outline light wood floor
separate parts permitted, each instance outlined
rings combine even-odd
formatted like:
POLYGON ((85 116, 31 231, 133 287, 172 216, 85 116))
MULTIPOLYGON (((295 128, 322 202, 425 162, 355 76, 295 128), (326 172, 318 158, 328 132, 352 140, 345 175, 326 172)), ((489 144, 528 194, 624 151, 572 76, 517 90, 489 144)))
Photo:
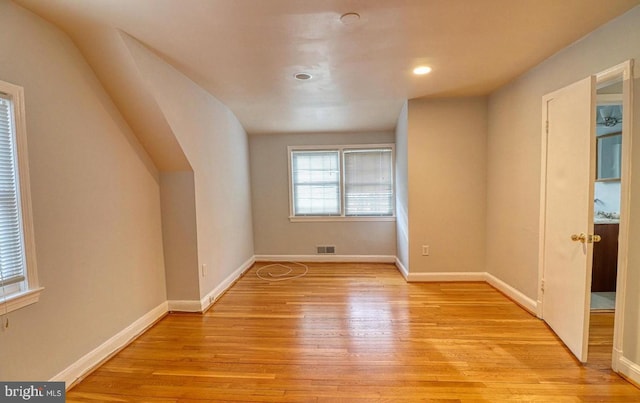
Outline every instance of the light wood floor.
POLYGON ((600 368, 605 370, 611 368, 611 364, 613 345, 614 317, 614 311, 609 312, 591 312, 590 319, 588 361, 587 365, 596 368, 600 368))
POLYGON ((100 401, 156 401, 160 402, 251 401, 295 402, 335 401, 358 402, 391 401, 493 402, 516 401, 555 402, 597 401, 614 402, 640 402, 640 391, 600 364, 580 365, 545 325, 485 283, 407 284, 392 264, 311 264, 307 277, 282 282, 266 282, 257 278, 254 267, 205 314, 170 314, 69 392, 67 402, 100 401))

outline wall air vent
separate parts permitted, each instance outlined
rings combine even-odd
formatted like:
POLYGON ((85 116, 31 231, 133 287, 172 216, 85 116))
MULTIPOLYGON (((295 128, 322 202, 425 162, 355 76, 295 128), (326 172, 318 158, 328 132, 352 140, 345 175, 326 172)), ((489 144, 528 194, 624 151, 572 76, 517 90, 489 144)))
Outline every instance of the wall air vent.
POLYGON ((326 246, 318 246, 316 247, 317 251, 317 254, 335 254, 335 246, 328 246, 324 245, 326 246))

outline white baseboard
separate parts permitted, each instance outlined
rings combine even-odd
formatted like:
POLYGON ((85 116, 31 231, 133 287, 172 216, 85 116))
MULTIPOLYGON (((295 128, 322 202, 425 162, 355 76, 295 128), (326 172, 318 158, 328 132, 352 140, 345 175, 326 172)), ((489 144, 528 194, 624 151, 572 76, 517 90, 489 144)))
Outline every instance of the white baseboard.
POLYGON ((256 262, 255 256, 252 256, 244 262, 244 263, 228 276, 215 288, 204 296, 200 301, 200 312, 204 312, 212 305, 256 262))
POLYGON ((201 312, 201 302, 198 300, 168 300, 168 308, 169 312, 201 312))
POLYGON ((389 255, 255 255, 255 261, 262 262, 292 261, 295 262, 345 262, 368 263, 396 263, 396 257, 389 255))
POLYGON ((248 269, 252 266, 256 259, 252 256, 230 275, 219 285, 199 301, 195 300, 177 300, 165 301, 110 338, 102 344, 82 357, 65 369, 49 380, 51 381, 65 382, 67 389, 107 359, 130 343, 169 311, 192 312, 203 312, 212 304, 248 269))
POLYGON ((637 364, 624 357, 620 357, 618 361, 618 371, 638 385, 640 385, 640 365, 637 364))
POLYGON ((85 355, 65 369, 50 379, 50 381, 65 382, 67 390, 78 380, 86 375, 105 360, 126 346, 168 312, 168 305, 166 301, 159 305, 110 338, 99 346, 85 355))
POLYGON ((622 351, 614 346, 612 352, 612 370, 615 372, 620 372, 620 361, 622 357, 623 359, 622 351))
POLYGON ((255 263, 255 258, 252 256, 223 280, 219 285, 209 292, 200 300, 168 300, 168 308, 170 312, 204 312, 223 294, 255 263))
POLYGON ((405 280, 408 280, 408 276, 409 274, 408 270, 402 263, 399 258, 396 257, 395 262, 395 264, 399 271, 401 273, 405 280))
POLYGON ((405 277, 408 282, 471 282, 486 281, 485 272, 433 272, 431 273, 408 273, 406 277, 405 277))
POLYGON ((486 272, 446 272, 424 273, 408 273, 406 269, 397 259, 395 264, 408 282, 467 282, 471 281, 475 282, 479 281, 488 283, 514 301, 519 305, 534 315, 538 315, 538 303, 534 300, 528 297, 518 290, 491 274, 486 272))
POLYGON ((537 316, 538 312, 538 305, 536 301, 528 297, 518 290, 496 277, 489 273, 485 273, 486 282, 507 296, 532 314, 537 316))

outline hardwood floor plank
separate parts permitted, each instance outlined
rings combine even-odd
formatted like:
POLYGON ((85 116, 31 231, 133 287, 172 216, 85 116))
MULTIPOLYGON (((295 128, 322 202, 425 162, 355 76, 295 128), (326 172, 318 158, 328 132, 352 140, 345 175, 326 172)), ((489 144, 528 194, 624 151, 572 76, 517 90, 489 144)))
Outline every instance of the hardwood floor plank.
POLYGON ((128 401, 171 402, 239 401, 244 402, 391 401, 395 402, 534 401, 538 402, 617 401, 640 402, 640 391, 606 368, 604 354, 611 349, 605 330, 612 318, 600 317, 592 320, 597 326, 593 335, 595 363, 580 365, 545 324, 522 309, 486 283, 406 283, 392 264, 338 264, 312 263, 307 276, 289 281, 267 282, 254 275, 259 263, 250 270, 205 314, 170 314, 67 393, 69 402, 128 401))

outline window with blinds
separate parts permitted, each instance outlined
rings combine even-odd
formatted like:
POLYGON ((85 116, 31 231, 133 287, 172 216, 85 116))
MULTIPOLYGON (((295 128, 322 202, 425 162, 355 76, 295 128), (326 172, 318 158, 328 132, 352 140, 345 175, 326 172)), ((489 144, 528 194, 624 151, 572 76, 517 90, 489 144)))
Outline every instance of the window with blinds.
POLYGON ((13 106, 11 100, 0 94, 0 286, 6 286, 26 280, 25 273, 23 241, 19 197, 16 158, 15 134, 13 114, 13 106))
POLYGON ((291 155, 293 204, 294 216, 335 216, 341 214, 340 203, 340 167, 338 151, 309 150, 307 151, 293 151, 291 155))
POLYGON ((42 289, 38 286, 30 202, 30 195, 28 183, 28 169, 23 88, 0 81, 0 314, 6 313, 38 301, 42 289))
POLYGON ((393 168, 392 149, 359 150, 344 150, 345 216, 392 216, 394 203, 393 188, 393 168))
POLYGON ((291 217, 330 218, 365 218, 394 217, 394 158, 392 145, 373 146, 289 147, 290 161, 290 183, 291 217))

